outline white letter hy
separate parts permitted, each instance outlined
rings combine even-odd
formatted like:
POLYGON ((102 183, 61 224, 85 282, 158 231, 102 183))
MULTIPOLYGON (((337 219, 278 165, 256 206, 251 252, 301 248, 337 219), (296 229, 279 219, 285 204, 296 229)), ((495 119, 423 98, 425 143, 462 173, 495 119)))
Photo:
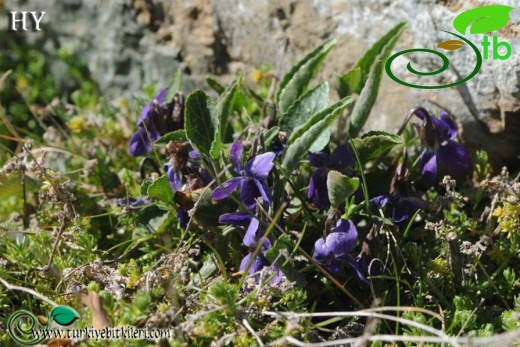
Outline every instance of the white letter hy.
POLYGON ((35 26, 35 29, 38 31, 40 31, 39 24, 41 20, 45 14, 47 12, 41 12, 41 14, 39 18, 36 17, 37 12, 31 12, 31 14, 32 14, 35 26))
POLYGON ((23 11, 21 12, 22 16, 22 18, 21 19, 17 19, 16 16, 17 12, 15 11, 11 11, 11 26, 10 30, 13 31, 17 31, 17 22, 22 22, 22 30, 24 31, 28 30, 26 28, 26 13, 28 12, 23 11))

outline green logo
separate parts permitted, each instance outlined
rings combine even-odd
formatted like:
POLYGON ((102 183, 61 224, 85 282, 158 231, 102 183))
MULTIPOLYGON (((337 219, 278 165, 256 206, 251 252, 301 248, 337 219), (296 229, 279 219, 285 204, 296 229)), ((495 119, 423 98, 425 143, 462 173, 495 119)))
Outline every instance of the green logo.
POLYGON ((46 338, 46 334, 41 333, 49 330, 53 322, 54 322, 62 326, 69 326, 75 322, 80 316, 75 310, 67 306, 58 306, 53 308, 48 317, 48 319, 36 317, 34 314, 26 310, 18 310, 9 317, 7 324, 9 333, 13 340, 22 345, 26 346, 38 344, 46 338))
POLYGON ((424 52, 436 55, 442 59, 443 64, 439 69, 429 72, 422 72, 413 68, 410 62, 407 65, 407 70, 415 75, 422 76, 431 76, 444 72, 449 66, 449 62, 447 57, 440 52, 431 49, 419 48, 411 49, 402 51, 395 54, 388 59, 385 65, 385 69, 389 77, 396 82, 409 87, 424 89, 437 89, 451 87, 465 82, 472 78, 477 74, 481 67, 483 59, 488 61, 489 57, 489 48, 491 45, 493 52, 492 59, 506 60, 512 55, 512 49, 510 44, 506 42, 500 42, 497 35, 493 35, 493 41, 489 42, 489 37, 485 35, 481 44, 483 51, 482 55, 477 47, 463 36, 466 32, 467 28, 471 26, 469 34, 485 34, 502 28, 509 22, 509 12, 514 8, 509 6, 499 5, 490 5, 468 10, 458 15, 453 22, 454 27, 461 35, 448 31, 443 31, 459 38, 442 42, 436 47, 446 50, 456 50, 462 48, 467 44, 472 50, 476 57, 476 63, 474 68, 468 76, 455 82, 438 86, 425 86, 408 83, 395 76, 391 69, 392 62, 398 57, 404 54, 415 52, 424 52), (505 51, 502 55, 499 51, 499 47, 504 47, 505 51))

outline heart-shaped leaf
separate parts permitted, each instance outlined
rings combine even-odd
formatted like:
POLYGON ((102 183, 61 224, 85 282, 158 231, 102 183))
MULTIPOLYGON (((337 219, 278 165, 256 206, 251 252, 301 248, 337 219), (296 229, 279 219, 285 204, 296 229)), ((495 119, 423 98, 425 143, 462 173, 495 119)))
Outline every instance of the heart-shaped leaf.
POLYGON ((442 42, 437 45, 437 48, 439 48, 447 50, 456 50, 461 48, 465 45, 463 41, 457 40, 448 40, 443 42, 442 42))
POLYGON ((217 110, 213 102, 210 97, 200 90, 196 90, 189 95, 186 100, 185 125, 186 136, 194 148, 203 156, 207 158, 218 158, 218 154, 221 144, 221 140, 219 128, 219 118, 217 110))
POLYGON ((163 176, 152 182, 148 187, 147 194, 148 198, 153 198, 158 199, 166 203, 171 204, 173 201, 173 192, 171 188, 168 180, 166 176, 163 176))
POLYGON ((357 138, 353 139, 354 145, 358 152, 360 159, 365 163, 370 160, 376 159, 378 157, 383 153, 398 144, 402 144, 402 140, 400 136, 382 131, 371 131, 366 134, 361 138, 357 138))
POLYGON ((184 129, 180 129, 168 133, 162 136, 157 140, 153 143, 156 145, 165 145, 169 143, 171 141, 183 141, 181 142, 187 141, 186 132, 184 129))
POLYGON ((329 199, 331 203, 332 207, 337 208, 350 196, 358 189, 359 185, 359 178, 352 178, 342 174, 340 172, 332 170, 328 173, 327 180, 327 187, 329 199))
POLYGON ((58 306, 54 308, 53 309, 50 314, 50 319, 62 326, 68 326, 72 324, 78 319, 80 318, 79 314, 73 309, 67 306, 58 306))
POLYGON ((489 5, 476 8, 463 12, 456 17, 453 22, 454 28, 459 32, 464 35, 468 27, 471 25, 470 34, 482 34, 494 31, 500 29, 506 25, 507 25, 509 18, 509 13, 513 8, 513 7, 501 5, 489 5))

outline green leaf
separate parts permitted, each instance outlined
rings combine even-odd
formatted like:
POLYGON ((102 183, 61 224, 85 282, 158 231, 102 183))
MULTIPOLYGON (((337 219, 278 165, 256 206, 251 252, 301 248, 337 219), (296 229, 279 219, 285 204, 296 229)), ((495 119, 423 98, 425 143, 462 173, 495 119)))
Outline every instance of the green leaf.
POLYGON ((336 43, 336 39, 334 38, 328 40, 306 56, 289 70, 284 76, 281 81, 275 96, 276 103, 280 114, 284 114, 289 108, 305 91, 308 85, 328 53, 333 48, 336 43))
POLYGON ((453 24, 454 28, 460 33, 464 35, 468 27, 471 25, 470 34, 482 34, 494 31, 506 26, 509 20, 509 12, 514 9, 513 7, 501 5, 488 5, 465 11, 460 14, 454 19, 453 24))
POLYGON ((351 70, 342 76, 336 76, 336 88, 340 97, 344 97, 348 95, 353 91, 357 92, 360 88, 361 80, 362 75, 360 66, 352 70, 351 70))
POLYGON ((169 143, 171 141, 180 141, 184 142, 187 141, 186 132, 184 129, 179 129, 181 130, 176 130, 168 133, 162 136, 157 140, 153 143, 156 145, 165 145, 169 143))
POLYGON ((232 142, 232 131, 227 130, 232 130, 230 127, 229 120, 232 113, 236 93, 242 81, 242 75, 239 75, 235 81, 229 86, 225 90, 219 97, 216 102, 216 109, 219 115, 220 133, 224 139, 223 138, 224 142, 232 142))
POLYGON ((323 150, 329 142, 330 141, 330 137, 332 133, 332 127, 331 125, 327 126, 324 130, 312 144, 310 148, 307 150, 310 152, 317 152, 323 150))
POLYGON ((330 106, 326 109, 316 114, 308 120, 306 124, 296 131, 295 131, 291 137, 289 146, 287 148, 281 165, 290 172, 298 165, 300 158, 306 154, 313 144, 326 130, 348 105, 350 105, 353 101, 352 97, 347 97, 330 106))
POLYGON ((382 62, 379 60, 374 63, 371 69, 366 83, 362 90, 358 100, 356 102, 351 114, 349 126, 349 137, 356 138, 360 131, 366 122, 377 97, 380 84, 382 77, 383 68, 382 67, 382 62))
POLYGON ((332 170, 328 172, 327 181, 327 186, 329 199, 332 207, 337 209, 342 203, 358 189, 359 185, 359 178, 351 178, 336 171, 332 170))
POLYGON ((369 71, 377 59, 386 62, 403 31, 406 24, 405 22, 401 22, 391 29, 380 39, 357 61, 352 70, 359 68, 361 74, 359 83, 354 83, 358 77, 354 75, 350 77, 345 76, 352 72, 349 72, 339 78, 347 83, 351 78, 353 88, 345 89, 344 85, 342 90, 338 85, 338 93, 340 97, 345 97, 353 92, 359 94, 368 79, 369 71))
POLYGON ((370 160, 376 159, 378 157, 386 151, 398 144, 400 144, 403 142, 401 137, 397 135, 381 131, 371 131, 363 136, 362 138, 356 138, 352 140, 359 154, 361 160, 365 163, 370 160))
POLYGON ((292 262, 285 256, 289 256, 292 252, 294 246, 288 236, 282 235, 276 240, 274 244, 270 249, 265 252, 265 256, 269 262, 273 264, 276 259, 276 266, 277 264, 287 279, 292 282, 296 282, 298 286, 304 286, 306 282, 305 278, 292 266, 292 262))
POLYGON ((152 183, 152 181, 148 179, 145 179, 141 185, 140 190, 140 195, 143 199, 147 199, 148 197, 148 189, 149 187, 152 183))
POLYGON ((224 87, 220 84, 214 79, 209 77, 206 77, 206 83, 216 92, 220 95, 221 94, 225 91, 225 87, 224 87))
POLYGON ((79 314, 75 310, 70 307, 66 306, 57 306, 52 309, 50 315, 50 319, 60 325, 64 326, 68 326, 74 323, 78 319, 80 318, 79 314))
POLYGON ((282 131, 290 133, 295 129, 305 123, 313 115, 321 111, 327 107, 329 98, 329 87, 327 82, 325 82, 304 94, 294 102, 294 104, 289 108, 285 114, 281 116, 279 124, 282 131))
POLYGON ((148 187, 147 194, 149 198, 154 198, 160 200, 169 204, 173 203, 173 192, 171 188, 168 180, 166 176, 162 176, 151 183, 148 187))
POLYGON ((178 69, 175 75, 170 83, 169 87, 164 99, 165 101, 169 101, 173 99, 175 93, 182 91, 182 70, 178 69))
POLYGON ((216 159, 221 145, 219 127, 218 113, 213 102, 210 97, 200 90, 196 90, 187 97, 185 115, 185 126, 186 136, 193 147, 202 155, 208 158, 212 157, 216 159))
POLYGON ((264 141, 267 147, 276 137, 277 137, 280 131, 280 128, 277 126, 275 126, 267 130, 264 136, 264 141))

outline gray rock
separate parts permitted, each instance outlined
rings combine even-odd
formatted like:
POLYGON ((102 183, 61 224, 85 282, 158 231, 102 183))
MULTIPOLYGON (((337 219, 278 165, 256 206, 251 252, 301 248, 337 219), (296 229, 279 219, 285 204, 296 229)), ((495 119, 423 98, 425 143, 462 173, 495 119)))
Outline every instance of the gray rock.
MULTIPOLYGON (((223 83, 230 81, 238 70, 244 70, 246 76, 265 62, 280 76, 308 51, 330 36, 337 36, 340 42, 328 57, 319 78, 332 80, 333 72, 345 73, 373 43, 397 23, 407 21, 408 25, 395 51, 413 48, 434 48, 442 41, 454 38, 441 30, 453 31, 452 20, 462 11, 483 5, 479 1, 445 0, 414 1, 410 0, 276 0, 114 0, 110 1, 76 0, 5 0, 6 10, 46 11, 41 32, 26 32, 27 40, 51 54, 57 49, 69 49, 86 62, 94 78, 109 98, 139 92, 145 84, 165 85, 179 67, 186 73, 187 89, 203 86, 203 79, 208 74, 216 74, 223 83)), ((485 148, 496 165, 515 161, 520 145, 520 66, 519 9, 511 11, 510 24, 498 31, 500 40, 509 42, 513 49, 513 56, 505 61, 485 60, 478 75, 466 83, 452 88, 425 90, 405 87, 384 76, 378 100, 367 125, 367 129, 396 130, 411 106, 421 105, 433 110, 437 105, 450 111, 461 122, 463 141, 472 149, 485 148)), ((472 70, 475 60, 469 47, 445 54, 450 58, 450 69, 432 79, 431 83, 444 84, 466 75, 472 70)), ((420 71, 430 71, 439 67, 439 60, 429 55, 413 55, 413 66, 420 71)), ((395 73, 412 83, 425 81, 405 74, 406 58, 395 60, 395 73)), ((470 35, 470 40, 479 46, 483 35, 470 35)), ((514 0, 494 1, 514 7, 514 0)))

